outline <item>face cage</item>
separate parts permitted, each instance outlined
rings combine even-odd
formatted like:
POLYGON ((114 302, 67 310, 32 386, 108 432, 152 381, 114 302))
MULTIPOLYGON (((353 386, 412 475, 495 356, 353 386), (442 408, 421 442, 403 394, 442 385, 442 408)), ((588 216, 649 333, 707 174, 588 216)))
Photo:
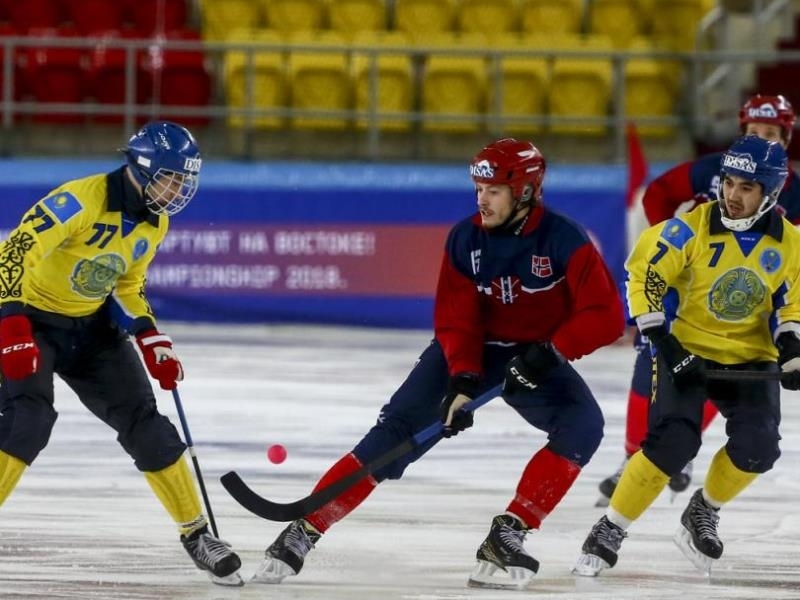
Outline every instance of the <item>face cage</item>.
POLYGON ((719 199, 722 224, 728 229, 733 231, 740 232, 749 230, 753 225, 757 221, 765 214, 775 206, 780 190, 780 188, 771 194, 763 196, 762 201, 755 213, 749 217, 738 219, 732 219, 726 216, 727 210, 723 190, 724 173, 719 182, 717 195, 719 199))
POLYGON ((157 171, 147 184, 144 190, 144 194, 147 208, 154 214, 171 216, 177 214, 186 206, 196 193, 199 183, 199 175, 180 173, 162 168, 157 171))

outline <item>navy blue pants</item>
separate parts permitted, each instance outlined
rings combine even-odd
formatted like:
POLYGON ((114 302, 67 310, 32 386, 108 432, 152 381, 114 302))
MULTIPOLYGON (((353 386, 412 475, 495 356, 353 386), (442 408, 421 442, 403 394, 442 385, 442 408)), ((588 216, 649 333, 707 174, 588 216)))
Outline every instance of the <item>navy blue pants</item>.
POLYGON ((30 465, 47 444, 57 416, 54 406, 53 373, 61 377, 89 410, 117 433, 117 440, 141 471, 158 471, 174 463, 186 448, 169 419, 158 412, 152 387, 139 357, 126 335, 110 325, 102 313, 83 318, 71 319, 33 311, 31 318, 35 339, 40 351, 38 372, 20 381, 3 380, 0 392, 0 449, 30 465))
MULTIPOLYGON (((532 426, 547 433, 549 448, 555 453, 583 467, 590 459, 599 446, 603 433, 604 422, 601 410, 588 387, 573 367, 566 363, 552 371, 546 379, 533 390, 517 391, 504 397, 505 402, 520 414, 532 426)), ((424 351, 404 382, 381 409, 377 422, 355 447, 353 453, 363 463, 369 462, 440 419, 440 404, 445 395, 449 375, 446 361, 440 345, 434 340, 424 351)), ((524 352, 526 345, 502 346, 489 344, 484 347, 484 391, 503 382, 505 364, 514 356, 524 352)), ((379 481, 386 479, 399 479, 409 464, 417 460, 440 440, 435 438, 377 472, 374 477, 379 481)), ((479 411, 474 418, 479 422, 479 411)))

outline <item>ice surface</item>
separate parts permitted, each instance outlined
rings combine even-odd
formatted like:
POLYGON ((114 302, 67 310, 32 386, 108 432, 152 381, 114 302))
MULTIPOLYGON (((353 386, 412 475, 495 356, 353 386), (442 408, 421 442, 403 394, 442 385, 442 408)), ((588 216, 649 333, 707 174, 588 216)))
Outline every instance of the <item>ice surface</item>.
MULTIPOLYGON (((49 444, 0 511, 0 599, 42 598, 203 600, 214 599, 491 600, 524 597, 571 599, 701 598, 727 600, 800 597, 800 519, 798 460, 800 452, 800 393, 784 393, 783 454, 777 465, 722 511, 720 530, 726 550, 709 580, 697 573, 671 541, 689 492, 671 504, 666 491, 631 529, 616 567, 593 580, 570 575, 584 537, 604 509, 594 508, 599 481, 616 469, 622 457, 625 400, 634 356, 631 346, 622 344, 602 350, 577 364, 601 402, 607 421, 605 441, 563 502, 527 542, 528 549, 541 563, 540 572, 527 592, 473 590, 465 587, 476 549, 485 536, 493 515, 505 509, 525 463, 546 439, 497 399, 478 411, 473 429, 441 444, 410 469, 401 481, 384 483, 355 513, 329 531, 309 556, 302 574, 277 587, 252 584, 234 590, 214 586, 189 562, 172 524, 142 477, 116 443, 114 433, 89 414, 62 383, 58 381, 56 407, 60 415, 49 444)), ((188 375, 179 390, 221 534, 241 554, 245 579, 256 569, 265 548, 285 525, 261 520, 239 507, 222 488, 218 476, 234 468, 258 493, 283 503, 306 495, 324 470, 352 446, 373 423, 383 402, 403 379, 429 338, 429 332, 316 327, 215 327, 166 323, 188 375), (285 444, 289 454, 283 465, 269 464, 265 452, 272 443, 285 444)), ((724 441, 724 424, 720 418, 709 429, 695 465, 695 485, 701 482, 711 457, 724 441)), ((158 404, 181 430, 170 393, 161 391, 158 404)))

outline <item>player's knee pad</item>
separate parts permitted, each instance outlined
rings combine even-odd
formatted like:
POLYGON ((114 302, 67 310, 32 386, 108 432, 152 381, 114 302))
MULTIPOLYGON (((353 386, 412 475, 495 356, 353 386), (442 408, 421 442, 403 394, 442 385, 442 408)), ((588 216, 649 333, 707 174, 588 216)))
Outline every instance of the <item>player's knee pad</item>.
POLYGON ((648 434, 642 446, 645 456, 663 472, 670 476, 679 473, 686 464, 696 456, 701 444, 701 438, 698 428, 689 421, 684 419, 665 419, 649 430, 648 434))
MULTIPOLYGON (((367 464, 394 448, 415 434, 418 430, 401 418, 382 414, 378 422, 353 449, 353 453, 362 464, 367 464)), ((400 479, 408 465, 415 461, 427 451, 435 442, 430 442, 414 449, 382 468, 373 473, 373 477, 379 482, 388 479, 400 479)))
POLYGON ((136 467, 141 471, 159 471, 175 463, 184 452, 186 447, 174 426, 168 418, 153 410, 140 418, 129 427, 122 430, 117 439, 126 452, 134 459, 136 467))
POLYGON ((585 467, 599 447, 603 437, 603 423, 602 419, 597 422, 587 424, 579 429, 567 429, 551 433, 547 444, 553 452, 577 464, 581 467, 585 467))
POLYGON ((57 413, 49 403, 26 398, 18 398, 4 405, 0 420, 0 441, 3 449, 29 465, 34 461, 40 452, 47 444, 54 424, 57 418, 57 413))
POLYGON ((730 431, 729 439, 726 448, 732 463, 741 470, 753 473, 764 473, 770 470, 781 454, 779 447, 779 434, 777 424, 760 421, 753 420, 746 422, 738 423, 734 429, 730 431))

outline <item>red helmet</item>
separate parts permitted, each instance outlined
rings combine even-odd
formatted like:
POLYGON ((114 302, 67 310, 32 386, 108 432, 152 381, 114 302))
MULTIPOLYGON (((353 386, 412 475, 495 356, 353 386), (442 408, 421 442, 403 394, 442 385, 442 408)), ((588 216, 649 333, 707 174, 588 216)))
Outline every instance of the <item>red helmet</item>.
POLYGON ((741 108, 739 114, 739 122, 743 134, 748 123, 766 123, 779 126, 787 143, 791 140, 793 129, 796 119, 796 114, 790 102, 782 95, 775 96, 756 94, 748 99, 741 108))
POLYGON ((520 202, 527 202, 535 193, 537 201, 541 195, 541 188, 546 166, 544 157, 532 143, 520 141, 512 138, 504 138, 487 145, 473 158, 470 164, 470 175, 474 182, 490 184, 510 185, 513 197, 520 202))

